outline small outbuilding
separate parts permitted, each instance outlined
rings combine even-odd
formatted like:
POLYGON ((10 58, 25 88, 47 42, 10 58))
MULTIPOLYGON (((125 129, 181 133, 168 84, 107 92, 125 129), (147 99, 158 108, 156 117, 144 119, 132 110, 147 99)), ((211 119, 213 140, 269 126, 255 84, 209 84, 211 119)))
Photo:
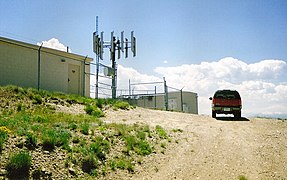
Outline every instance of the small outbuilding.
POLYGON ((54 49, 39 46, 6 38, 0 36, 0 85, 15 85, 30 88, 28 87, 51 91, 55 91, 86 96, 90 97, 90 62, 94 60, 91 58, 54 49))
POLYGON ((174 92, 169 92, 166 94, 164 93, 160 94, 146 95, 142 95, 132 96, 134 98, 129 98, 130 96, 121 97, 124 99, 128 99, 131 104, 142 107, 146 108, 159 109, 166 109, 168 110, 182 112, 194 114, 198 114, 198 97, 197 93, 190 92, 186 91, 178 91, 174 92))

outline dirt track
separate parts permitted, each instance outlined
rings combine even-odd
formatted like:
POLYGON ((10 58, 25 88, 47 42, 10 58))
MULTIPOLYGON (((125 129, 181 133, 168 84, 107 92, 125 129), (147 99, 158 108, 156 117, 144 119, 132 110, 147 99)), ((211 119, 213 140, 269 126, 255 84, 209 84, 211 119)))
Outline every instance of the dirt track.
POLYGON ((178 138, 179 144, 174 143, 168 148, 164 154, 150 155, 144 162, 142 167, 138 167, 135 173, 131 175, 123 174, 116 174, 109 178, 130 179, 160 179, 164 180, 169 179, 239 179, 239 176, 243 176, 249 179, 287 179, 287 121, 264 119, 248 119, 244 118, 239 121, 235 121, 231 118, 214 119, 208 116, 203 116, 171 112, 149 110, 141 108, 137 108, 129 111, 108 111, 105 121, 110 122, 132 123, 141 122, 149 124, 152 126, 159 125, 167 129, 182 129, 183 131, 178 138))

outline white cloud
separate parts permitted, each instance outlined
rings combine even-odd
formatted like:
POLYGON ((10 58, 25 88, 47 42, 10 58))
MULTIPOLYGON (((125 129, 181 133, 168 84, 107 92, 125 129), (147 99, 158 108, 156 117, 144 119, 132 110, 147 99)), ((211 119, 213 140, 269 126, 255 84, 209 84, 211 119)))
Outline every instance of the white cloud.
MULTIPOLYGON (((117 95, 128 95, 129 93, 129 80, 131 84, 139 83, 156 82, 163 82, 163 80, 164 79, 153 76, 145 74, 143 74, 134 69, 129 67, 125 67, 121 65, 118 65, 117 78, 117 95)), ((104 89, 102 88, 106 88, 111 89, 111 85, 112 83, 111 79, 103 77, 99 77, 99 82, 107 85, 100 84, 99 87, 99 96, 102 97, 111 97, 111 90, 104 89), (105 86, 108 85, 110 86, 105 86)), ((154 90, 155 85, 141 84, 139 85, 132 85, 131 88, 131 92, 132 90, 135 94, 144 93, 153 93, 148 90, 154 90)), ((94 75, 91 79, 91 83, 92 85, 96 84, 96 81, 94 75)), ((99 75, 104 76, 103 72, 103 68, 100 68, 99 75)), ((91 96, 94 97, 94 93, 91 93, 91 96)))
MULTIPOLYGON (((167 85, 173 87, 180 89, 184 87, 183 91, 190 91, 198 93, 199 113, 202 114, 210 114, 211 110, 211 106, 209 98, 217 89, 235 89, 239 91, 242 97, 243 105, 243 115, 248 116, 260 114, 287 114, 287 63, 280 60, 265 60, 250 64, 246 63, 243 61, 230 57, 213 62, 203 62, 199 64, 186 64, 174 67, 158 67, 153 70, 158 74, 158 77, 145 74, 143 74, 134 69, 118 65, 118 92, 124 94, 128 94, 128 91, 120 91, 128 89, 129 78, 132 83, 155 82, 163 82, 162 77, 166 77, 167 85)), ((153 90, 155 85, 144 85, 131 86, 133 90, 153 90)), ((157 87, 157 92, 163 92, 162 83, 161 87, 157 87)), ((105 81, 109 84, 111 84, 111 80, 103 79, 99 81, 105 81)))
MULTIPOLYGON (((60 43, 58 39, 54 38, 51 39, 47 41, 42 41, 41 43, 37 43, 38 47, 39 46, 43 43, 43 47, 46 47, 59 50, 61 51, 65 51, 66 53, 67 49, 67 46, 63 45, 65 44, 60 43)), ((70 48, 69 50, 70 54, 72 52, 70 48)))
POLYGON ((162 62, 165 64, 167 64, 169 62, 166 60, 162 62))
MULTIPOLYGON (((131 84, 139 83, 158 82, 163 82, 163 80, 164 79, 153 76, 145 74, 141 74, 141 73, 132 68, 126 67, 121 66, 123 65, 118 65, 118 89, 122 89, 126 90, 128 89, 129 81, 130 79, 131 84)), ((139 85, 132 85, 131 90, 132 90, 136 93, 145 93, 149 92, 146 90, 154 90, 154 86, 156 85, 141 84, 139 85), (145 90, 142 92, 140 92, 140 90, 145 90)), ((124 93, 127 94, 129 93, 124 93)))
POLYGON ((243 114, 249 115, 263 113, 287 113, 287 81, 286 76, 287 70, 287 66, 286 62, 279 60, 266 60, 251 64, 248 64, 232 57, 228 57, 215 62, 203 62, 200 64, 183 65, 175 67, 159 67, 154 70, 161 76, 165 76, 169 85, 179 87, 185 87, 185 90, 197 92, 199 96, 199 109, 200 113, 209 114, 210 112, 210 102, 207 97, 214 95, 212 94, 218 89, 235 89, 239 91, 243 100, 243 114), (279 81, 284 78, 284 83, 279 81))

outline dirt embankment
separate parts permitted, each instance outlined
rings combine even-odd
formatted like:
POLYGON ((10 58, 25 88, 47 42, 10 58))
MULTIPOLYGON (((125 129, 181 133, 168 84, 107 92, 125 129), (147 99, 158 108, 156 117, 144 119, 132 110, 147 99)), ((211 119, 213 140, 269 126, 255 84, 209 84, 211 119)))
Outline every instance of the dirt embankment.
POLYGON ((144 160, 143 165, 136 168, 136 172, 132 175, 122 174, 113 174, 108 178, 127 179, 160 179, 164 180, 169 179, 239 179, 239 177, 244 177, 248 179, 287 179, 287 121, 266 119, 242 119, 239 121, 235 121, 231 118, 214 119, 208 116, 203 116, 171 112, 159 111, 138 108, 128 111, 108 111, 104 121, 109 122, 134 123, 139 122, 146 123, 152 126, 159 125, 167 129, 182 129, 183 131, 177 138, 179 143, 174 143, 165 150, 164 154, 151 155, 144 160))

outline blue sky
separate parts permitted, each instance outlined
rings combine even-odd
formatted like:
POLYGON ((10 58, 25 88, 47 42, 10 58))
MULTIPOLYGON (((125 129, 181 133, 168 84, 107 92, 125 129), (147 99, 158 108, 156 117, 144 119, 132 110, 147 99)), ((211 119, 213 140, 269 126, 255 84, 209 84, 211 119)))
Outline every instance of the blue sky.
MULTIPOLYGON (((28 42, 34 44, 56 38, 63 44, 70 47, 73 53, 95 57, 92 48, 92 34, 95 30, 95 17, 99 16, 99 31, 105 31, 105 41, 110 41, 110 32, 114 31, 116 36, 120 36, 120 31, 125 31, 126 37, 130 38, 130 31, 134 30, 137 41, 137 55, 134 59, 131 55, 128 59, 121 58, 118 62, 123 69, 128 67, 138 72, 139 76, 144 74, 160 78, 170 75, 170 79, 174 78, 169 71, 174 66, 178 72, 182 70, 183 65, 194 65, 189 69, 193 71, 195 66, 202 70, 205 62, 220 67, 227 62, 221 59, 232 57, 228 62, 237 62, 239 74, 243 72, 249 72, 244 79, 233 78, 237 74, 223 73, 226 83, 223 85, 219 83, 215 86, 208 86, 208 93, 199 88, 191 87, 187 90, 198 92, 200 96, 205 98, 217 88, 228 87, 228 83, 232 84, 231 88, 241 85, 247 88, 245 81, 252 82, 252 86, 248 83, 248 87, 266 90, 266 83, 271 83, 274 91, 278 86, 283 97, 287 96, 287 79, 286 66, 287 54, 286 50, 287 44, 287 0, 169 0, 87 0, 83 1, 77 0, 0 0, 0 36, 28 42), (272 61, 266 62, 262 60, 279 60, 278 62, 272 61), (276 74, 273 78, 270 74, 276 74)), ((279 113, 287 112, 287 103, 280 104, 279 113)), ((105 57, 104 64, 110 64, 108 50, 105 50, 105 57)), ((177 87, 186 85, 177 83, 176 77, 172 85, 177 87)), ((229 69, 223 72, 232 71, 233 64, 229 64, 229 69)), ((199 71, 199 76, 195 79, 200 79, 204 71, 199 71)), ((221 81, 220 77, 212 81, 221 81)), ((243 88, 243 94, 249 92, 243 88)), ((274 100, 273 104, 280 103, 274 100)))
POLYGON ((130 37, 130 31, 134 29, 137 40, 137 57, 119 61, 120 64, 137 68, 139 71, 151 73, 153 68, 163 65, 164 60, 168 62, 166 66, 194 63, 199 63, 203 61, 212 61, 231 56, 236 58, 243 59, 248 62, 254 62, 265 59, 287 59, 286 49, 287 45, 287 1, 267 0, 237 0, 233 1, 225 0, 216 1, 212 0, 151 0, 143 1, 139 0, 121 1, 102 0, 80 1, 75 0, 69 1, 37 0, 0 0, 1 11, 0 32, 2 36, 7 36, 34 43, 55 37, 62 43, 70 47, 73 52, 94 57, 92 50, 92 33, 95 29, 95 16, 99 16, 99 30, 104 31, 107 42, 111 31, 115 31, 115 35, 120 36, 120 32, 124 29, 126 37, 130 37))

